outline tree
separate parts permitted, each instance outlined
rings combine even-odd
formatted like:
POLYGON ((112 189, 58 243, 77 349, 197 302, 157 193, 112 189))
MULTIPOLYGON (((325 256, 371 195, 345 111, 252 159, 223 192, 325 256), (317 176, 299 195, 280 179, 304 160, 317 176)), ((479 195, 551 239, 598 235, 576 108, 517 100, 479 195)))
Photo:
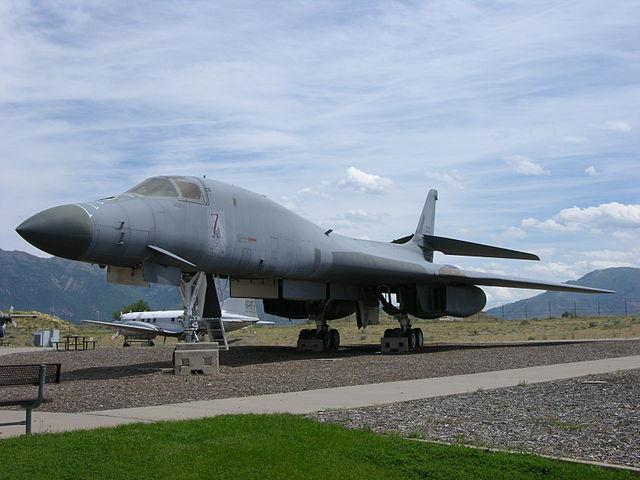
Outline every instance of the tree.
POLYGON ((150 311, 151 309, 149 305, 143 300, 139 300, 135 302, 123 307, 119 310, 113 313, 113 318, 119 320, 121 313, 136 312, 143 311, 150 311))

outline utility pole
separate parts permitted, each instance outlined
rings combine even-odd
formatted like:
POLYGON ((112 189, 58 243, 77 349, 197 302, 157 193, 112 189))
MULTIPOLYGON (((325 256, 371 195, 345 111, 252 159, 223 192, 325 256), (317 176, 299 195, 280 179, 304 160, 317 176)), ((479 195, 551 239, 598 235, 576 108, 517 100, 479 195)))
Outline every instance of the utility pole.
POLYGON ((597 300, 597 308, 598 316, 602 315, 601 314, 600 306, 600 302, 601 301, 597 300))
POLYGON ((525 320, 529 319, 528 318, 527 309, 527 305, 528 304, 524 303, 524 306, 525 320))
POLYGON ((627 301, 626 297, 624 300, 625 310, 625 317, 628 316, 627 301))
POLYGON ((501 307, 502 311, 502 319, 505 320, 505 312, 504 305, 503 303, 501 307))
POLYGON ((551 302, 549 300, 548 304, 549 316, 549 318, 552 318, 551 306, 551 302))
POLYGON ((577 318, 577 312, 576 301, 574 298, 574 318, 577 318))

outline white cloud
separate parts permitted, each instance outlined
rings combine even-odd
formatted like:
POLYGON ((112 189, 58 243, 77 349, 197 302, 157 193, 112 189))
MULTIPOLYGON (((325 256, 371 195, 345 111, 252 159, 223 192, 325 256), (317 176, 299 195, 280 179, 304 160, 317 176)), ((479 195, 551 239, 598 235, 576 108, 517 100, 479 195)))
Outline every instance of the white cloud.
POLYGON ((321 220, 321 224, 327 226, 327 228, 339 228, 343 231, 354 234, 358 238, 362 238, 364 234, 360 233, 362 228, 369 225, 385 223, 388 215, 382 214, 371 214, 364 210, 360 209, 355 209, 321 220))
POLYGON ((543 221, 533 218, 527 218, 522 220, 521 225, 522 229, 534 229, 551 232, 559 232, 566 231, 571 229, 566 226, 559 223, 552 219, 543 220, 543 221))
POLYGON ((574 207, 561 210, 554 218, 558 221, 566 225, 574 225, 603 227, 630 228, 640 228, 640 204, 623 204, 616 202, 612 202, 592 207, 581 208, 579 207, 574 207))
POLYGON ((640 204, 623 204, 615 202, 585 208, 575 207, 564 209, 550 219, 540 220, 533 218, 522 219, 521 226, 525 229, 537 229, 545 231, 569 231, 588 230, 599 234, 612 228, 619 229, 635 229, 640 228, 640 204))
POLYGON ((319 188, 310 187, 306 187, 297 191, 297 196, 302 197, 312 197, 329 198, 328 194, 319 188))
POLYGON ((595 269, 600 269, 623 266, 634 267, 640 267, 640 248, 634 248, 622 251, 605 249, 601 250, 595 250, 580 252, 578 256, 583 258, 575 262, 576 267, 585 272, 591 271, 595 269))
POLYGON ((451 187, 459 189, 464 189, 464 180, 463 176, 459 174, 458 170, 452 170, 448 172, 428 172, 424 175, 436 183, 434 186, 438 188, 443 187, 451 187))
POLYGON ((563 139, 564 143, 577 144, 584 144, 589 142, 589 138, 585 136, 568 136, 563 139))
POLYGON ((631 130, 631 126, 627 123, 623 121, 619 120, 615 120, 617 121, 607 121, 605 125, 608 130, 619 132, 628 132, 631 130))
POLYGON ((585 169, 585 173, 590 176, 593 177, 597 176, 598 173, 596 169, 593 165, 591 165, 585 169))
POLYGON ((628 229, 630 230, 623 231, 617 230, 612 233, 612 236, 616 239, 624 241, 640 241, 640 229, 628 229))
POLYGON ((526 231, 521 228, 513 226, 510 226, 503 232, 502 237, 508 239, 522 239, 526 237, 526 231))
POLYGON ((482 287, 486 294, 487 298, 487 305, 484 310, 500 305, 514 302, 523 299, 528 298, 541 292, 535 292, 531 290, 514 289, 503 287, 482 287))
POLYGON ((346 171, 346 177, 338 182, 338 187, 346 189, 350 189, 363 192, 369 194, 383 194, 390 190, 393 186, 393 181, 389 179, 374 174, 370 174, 351 166, 346 171))
POLYGON ((541 262, 529 264, 526 268, 527 271, 549 278, 574 279, 581 276, 580 272, 574 268, 574 266, 561 262, 541 262))
POLYGON ((529 159, 523 156, 517 155, 510 157, 507 161, 514 171, 521 174, 531 176, 550 175, 550 171, 546 170, 540 165, 529 159))

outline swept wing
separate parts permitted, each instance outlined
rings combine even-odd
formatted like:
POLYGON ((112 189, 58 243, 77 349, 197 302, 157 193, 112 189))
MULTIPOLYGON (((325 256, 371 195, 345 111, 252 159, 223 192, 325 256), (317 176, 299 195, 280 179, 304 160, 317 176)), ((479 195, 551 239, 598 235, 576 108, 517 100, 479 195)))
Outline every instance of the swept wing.
POLYGON ((610 290, 588 287, 556 282, 550 282, 533 279, 529 279, 517 277, 465 270, 460 269, 448 266, 443 266, 438 271, 436 275, 437 283, 442 283, 443 281, 447 283, 486 286, 493 286, 545 290, 584 293, 616 293, 610 290))

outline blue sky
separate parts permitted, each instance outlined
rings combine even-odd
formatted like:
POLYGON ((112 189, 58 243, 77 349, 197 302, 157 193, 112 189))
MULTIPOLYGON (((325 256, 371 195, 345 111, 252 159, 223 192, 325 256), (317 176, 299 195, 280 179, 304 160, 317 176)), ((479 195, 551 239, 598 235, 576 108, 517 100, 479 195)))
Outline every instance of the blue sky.
MULTIPOLYGON (((600 267, 640 264, 640 2, 559 1, 293 2, 119 2, 67 1, 0 1, 0 186, 2 193, 0 248, 37 252, 14 233, 13 228, 30 214, 56 204, 92 199, 124 190, 147 176, 166 173, 205 175, 262 192, 321 225, 348 235, 386 241, 412 232, 429 187, 440 190, 436 233, 538 252, 544 261, 536 264, 439 256, 438 260, 466 267, 564 281, 600 267)), ((529 296, 534 292, 488 289, 491 304, 529 296)))

